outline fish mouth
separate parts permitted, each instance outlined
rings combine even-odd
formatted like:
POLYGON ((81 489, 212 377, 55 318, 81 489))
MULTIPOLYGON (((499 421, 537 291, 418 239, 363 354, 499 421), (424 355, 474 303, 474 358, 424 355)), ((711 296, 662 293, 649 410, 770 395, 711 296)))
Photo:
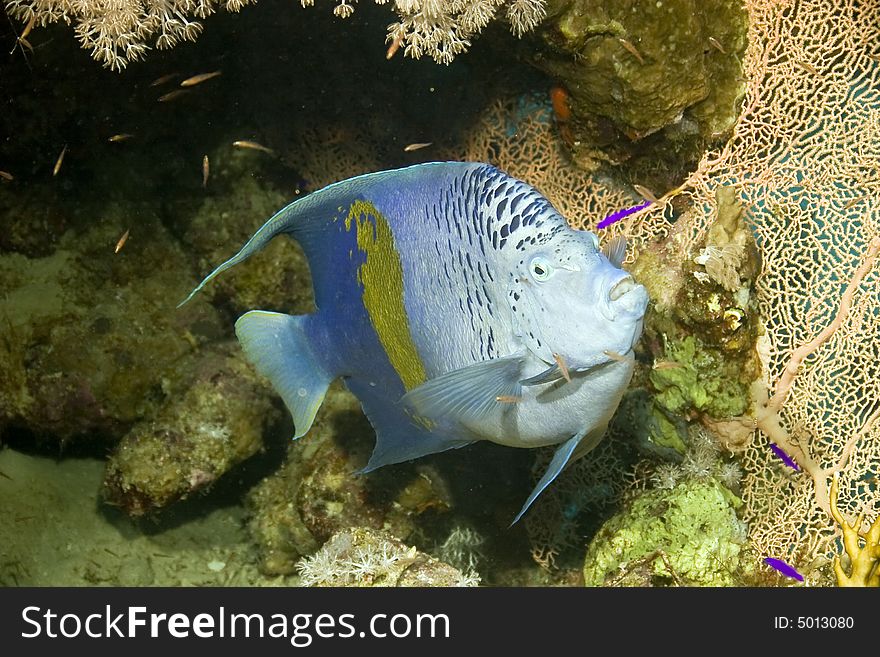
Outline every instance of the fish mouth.
POLYGON ((603 305, 606 318, 612 321, 627 318, 642 318, 648 302, 647 291, 630 276, 626 274, 612 286, 608 294, 609 301, 603 305))
POLYGON ((610 300, 613 302, 617 301, 629 292, 636 288, 637 285, 631 276, 626 276, 615 284, 610 291, 609 296, 610 300))

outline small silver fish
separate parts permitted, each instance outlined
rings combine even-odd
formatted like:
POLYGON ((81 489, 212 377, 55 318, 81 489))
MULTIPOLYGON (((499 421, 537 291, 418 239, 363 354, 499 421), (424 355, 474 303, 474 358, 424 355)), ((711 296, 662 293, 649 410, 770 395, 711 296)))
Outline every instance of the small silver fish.
POLYGON ((199 74, 186 79, 180 83, 180 87, 184 88, 194 86, 216 77, 222 75, 222 71, 218 70, 212 72, 199 74))
POLYGON ((238 140, 232 143, 233 147, 245 149, 256 150, 272 155, 274 155, 274 151, 271 149, 257 142, 248 140, 238 140))

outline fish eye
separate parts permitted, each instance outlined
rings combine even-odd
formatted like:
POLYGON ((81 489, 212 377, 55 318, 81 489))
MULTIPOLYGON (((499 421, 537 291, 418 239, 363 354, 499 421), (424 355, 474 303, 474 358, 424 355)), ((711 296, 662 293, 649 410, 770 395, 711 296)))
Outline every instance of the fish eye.
POLYGON ((537 256, 530 261, 529 268, 530 273, 535 280, 541 282, 545 281, 549 279, 553 271, 551 266, 547 259, 539 256, 537 256))

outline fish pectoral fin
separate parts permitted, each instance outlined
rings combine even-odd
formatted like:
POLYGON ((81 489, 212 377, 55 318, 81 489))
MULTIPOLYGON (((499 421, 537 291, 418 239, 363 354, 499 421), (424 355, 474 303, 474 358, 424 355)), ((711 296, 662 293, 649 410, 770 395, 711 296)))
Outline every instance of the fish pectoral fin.
POLYGON ((295 316, 263 311, 250 311, 238 319, 235 325, 236 334, 248 359, 262 375, 269 379, 275 389, 279 393, 292 415, 296 432, 294 438, 302 437, 311 426, 328 388, 334 377, 325 372, 316 359, 304 329, 307 316, 295 316))
POLYGON ((562 371, 558 363, 555 363, 543 371, 536 375, 520 381, 519 383, 524 386, 531 386, 555 382, 564 378, 562 371))
POLYGON ((546 488, 559 474, 571 460, 572 455, 585 436, 588 436, 588 431, 586 430, 575 435, 559 447, 555 453, 547 469, 542 477, 531 493, 519 512, 511 524, 511 526, 517 523, 538 497, 546 488))
POLYGON ((438 376, 411 390, 402 397, 401 402, 413 418, 445 423, 451 420, 475 422, 484 419, 494 411, 514 407, 508 400, 519 398, 522 392, 519 380, 525 355, 518 355, 484 361, 438 376))
POLYGON ((583 374, 595 368, 617 360, 627 360, 627 357, 613 352, 603 352, 599 354, 593 354, 583 361, 576 361, 572 359, 568 359, 557 353, 552 354, 556 361, 545 370, 531 377, 524 379, 519 382, 523 386, 532 386, 556 382, 563 379, 570 381, 571 374, 583 374))

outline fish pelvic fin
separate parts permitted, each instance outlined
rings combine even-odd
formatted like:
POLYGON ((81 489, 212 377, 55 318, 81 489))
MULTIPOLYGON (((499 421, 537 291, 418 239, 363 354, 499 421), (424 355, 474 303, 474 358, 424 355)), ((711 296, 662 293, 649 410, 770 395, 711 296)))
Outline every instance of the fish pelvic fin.
POLYGON ((310 428, 328 388, 334 377, 326 372, 315 357, 308 337, 304 329, 308 316, 295 316, 263 311, 250 311, 238 319, 235 325, 236 334, 248 359, 262 375, 268 378, 285 403, 293 418, 295 429, 295 439, 304 435, 310 428))
POLYGON ((565 467, 590 451, 601 439, 606 429, 605 425, 591 430, 587 429, 576 434, 560 446, 555 453, 546 471, 531 493, 519 512, 511 524, 511 527, 520 520, 533 503, 540 495, 555 479, 565 467))

